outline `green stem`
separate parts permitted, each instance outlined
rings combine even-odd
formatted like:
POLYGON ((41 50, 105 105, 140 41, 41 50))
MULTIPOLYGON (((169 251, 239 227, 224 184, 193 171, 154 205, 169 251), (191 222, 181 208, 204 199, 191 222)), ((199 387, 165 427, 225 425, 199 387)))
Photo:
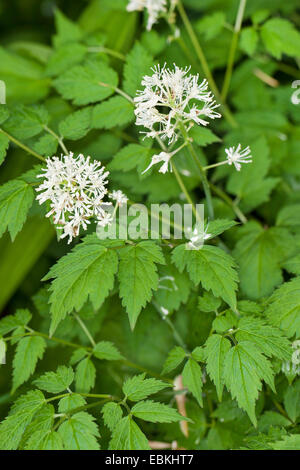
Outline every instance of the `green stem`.
POLYGON ((272 397, 272 400, 275 406, 281 414, 291 422, 291 424, 294 424, 292 420, 291 420, 286 412, 279 402, 278 402, 274 399, 272 397))
POLYGON ((166 322, 170 328, 173 334, 173 336, 176 342, 185 350, 187 350, 187 347, 180 334, 177 330, 173 323, 168 316, 163 313, 160 307, 157 303, 153 301, 152 303, 158 312, 162 319, 162 320, 166 322))
POLYGON ((241 210, 239 208, 225 192, 221 189, 216 186, 212 183, 209 183, 211 188, 215 194, 216 194, 225 202, 229 205, 243 224, 246 224, 248 220, 241 210))
MULTIPOLYGON (((177 181, 187 200, 191 205, 194 215, 198 221, 199 215, 187 189, 185 186, 181 177, 174 162, 172 160, 172 165, 173 171, 177 181)), ((167 148, 159 136, 156 136, 156 139, 163 151, 168 152, 167 148)), ((187 144, 189 140, 189 139, 188 135, 184 140, 185 140, 185 144, 187 144)))
POLYGON ((194 160, 199 172, 205 195, 208 208, 208 212, 210 219, 214 219, 214 211, 212 199, 208 181, 204 170, 200 162, 197 154, 190 140, 187 132, 183 124, 181 127, 181 131, 184 139, 187 144, 187 146, 191 155, 194 160))
POLYGON ((0 132, 3 134, 11 141, 24 150, 38 159, 44 162, 47 160, 33 150, 28 147, 24 144, 22 143, 6 132, 1 128, 0 127, 0 132))
POLYGON ((181 0, 178 0, 177 8, 181 17, 187 32, 194 48, 201 65, 204 73, 209 83, 211 89, 215 95, 221 102, 224 116, 231 125, 233 127, 237 127, 237 124, 233 116, 227 106, 223 102, 222 104, 221 95, 213 77, 209 67, 205 56, 202 48, 195 33, 191 23, 188 17, 182 4, 181 0))
POLYGON ((234 31, 229 52, 228 61, 225 76, 224 82, 221 94, 221 100, 225 103, 229 89, 232 75, 235 56, 236 51, 238 43, 239 36, 247 0, 240 0, 234 31))
POLYGON ((208 181, 205 173, 200 162, 192 144, 189 144, 188 148, 197 166, 198 166, 199 172, 203 186, 204 191, 208 207, 208 213, 211 220, 215 219, 214 218, 214 210, 213 205, 212 198, 208 181))
POLYGON ((99 52, 107 54, 119 59, 123 61, 127 60, 126 59, 125 55, 124 55, 121 53, 105 47, 101 46, 93 46, 88 48, 88 52, 99 52))
POLYGON ((66 156, 67 154, 68 156, 69 152, 64 144, 63 139, 63 138, 58 135, 51 129, 48 126, 44 125, 44 130, 54 137, 58 142, 60 146, 65 153, 66 156))
POLYGON ((73 313, 74 318, 75 318, 86 335, 94 348, 96 345, 96 344, 93 338, 88 329, 84 323, 81 319, 77 314, 73 313))
POLYGON ((211 88, 215 95, 219 95, 219 92, 209 67, 205 56, 202 48, 195 33, 191 23, 182 4, 181 0, 179 0, 177 6, 179 12, 182 20, 195 50, 197 56, 201 64, 204 73, 209 83, 211 88))
POLYGON ((178 171, 176 166, 173 161, 172 166, 173 172, 175 176, 179 186, 184 194, 187 200, 191 206, 194 214, 196 218, 198 218, 198 214, 195 206, 193 201, 192 200, 188 191, 184 184, 179 172, 178 171))
POLYGON ((226 161, 228 160, 220 162, 214 164, 203 167, 203 169, 204 171, 217 167, 221 166, 229 162, 226 161))
MULTIPOLYGON (((92 352, 92 348, 88 347, 85 347, 79 344, 74 343, 58 338, 52 336, 52 337, 46 334, 32 330, 28 333, 23 334, 22 336, 40 336, 46 339, 75 349, 84 349, 88 351, 86 352, 92 352)), ((8 340, 15 338, 16 338, 16 336, 12 336, 14 337, 9 338, 7 337, 3 339, 8 340)))
POLYGON ((115 92, 120 95, 122 96, 131 103, 134 104, 134 102, 133 98, 129 96, 129 95, 122 90, 116 87, 115 89, 114 87, 115 92))
POLYGON ((123 364, 131 368, 133 368, 152 376, 165 381, 169 383, 173 383, 173 381, 172 380, 162 376, 161 375, 149 370, 148 369, 131 362, 131 361, 124 359, 126 360, 122 360, 123 364))
POLYGON ((72 415, 84 410, 92 408, 102 404, 110 400, 110 398, 106 398, 93 403, 91 403, 74 408, 62 415, 62 416, 58 422, 56 424, 53 429, 54 431, 59 428, 62 423, 66 420, 70 418, 72 415))
MULTIPOLYGON (((55 337, 50 337, 43 333, 32 330, 30 332, 20 335, 17 335, 9 337, 4 337, 3 340, 7 341, 12 339, 16 339, 18 336, 22 337, 29 336, 40 336, 48 340, 53 341, 66 346, 76 349, 83 349, 87 351, 87 353, 93 353, 93 348, 74 343, 69 342, 55 337)), ((151 376, 159 378, 164 380, 169 381, 169 379, 165 378, 158 374, 152 371, 132 362, 122 358, 121 362, 131 368, 139 370, 145 372, 151 376)), ((65 397, 70 394, 64 394, 65 397)))

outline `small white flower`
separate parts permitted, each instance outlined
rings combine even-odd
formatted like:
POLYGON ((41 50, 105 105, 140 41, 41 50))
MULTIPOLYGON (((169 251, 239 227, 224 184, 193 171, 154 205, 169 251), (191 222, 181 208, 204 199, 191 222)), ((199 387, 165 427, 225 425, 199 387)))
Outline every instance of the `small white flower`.
POLYGON ((190 227, 188 230, 189 234, 188 235, 190 241, 186 244, 186 248, 190 250, 199 250, 203 245, 205 240, 208 240, 212 235, 208 233, 207 234, 208 226, 204 229, 204 227, 201 227, 201 224, 197 224, 193 230, 190 227))
POLYGON ((109 198, 115 201, 120 206, 127 203, 128 201, 128 199, 126 195, 120 190, 113 190, 109 196, 109 198))
POLYGON ((147 30, 151 30, 153 25, 157 22, 158 18, 167 11, 166 6, 168 0, 129 0, 127 7, 127 11, 141 11, 145 9, 147 11, 148 15, 147 30))
POLYGON ((106 212, 100 220, 98 220, 98 226, 102 227, 106 227, 106 226, 111 224, 113 220, 113 218, 112 214, 107 213, 106 212))
POLYGON ((199 83, 199 75, 188 75, 190 68, 181 69, 174 64, 174 70, 169 70, 165 65, 162 69, 158 66, 153 68, 153 75, 149 76, 144 76, 142 83, 144 89, 138 93, 134 100, 136 107, 135 111, 136 117, 136 124, 143 126, 149 130, 145 135, 149 137, 160 137, 167 140, 171 143, 177 140, 180 126, 191 127, 194 123, 205 126, 209 123, 207 118, 213 119, 222 117, 219 113, 215 111, 218 106, 214 100, 212 93, 208 91, 208 83, 206 79, 199 83))
POLYGON ((70 243, 74 237, 78 236, 81 227, 86 230, 91 217, 95 217, 99 221, 105 220, 107 212, 101 207, 111 203, 104 203, 103 199, 107 192, 106 186, 109 173, 98 161, 91 162, 89 157, 85 158, 81 153, 76 159, 71 153, 60 158, 54 156, 46 160, 47 166, 38 177, 44 179, 42 183, 36 190, 41 193, 36 197, 40 204, 49 200, 51 210, 47 213, 47 217, 53 216, 53 222, 62 232, 61 238, 69 237, 68 243, 70 243))
MULTIPOLYGON (((159 172, 165 174, 169 169, 169 162, 172 156, 172 154, 171 153, 161 152, 160 154, 156 155, 153 156, 150 165, 141 173, 143 174, 149 170, 152 166, 159 163, 164 162, 162 166, 160 167, 159 172)), ((170 163, 170 171, 172 171, 172 168, 170 163)))
POLYGON ((160 307, 161 309, 161 311, 164 316, 166 316, 170 313, 169 310, 162 306, 160 307))
POLYGON ((127 11, 141 11, 145 8, 146 2, 146 0, 129 0, 129 2, 127 6, 127 11))
POLYGON ((234 165, 237 171, 240 171, 241 167, 241 163, 252 163, 252 159, 250 147, 249 146, 242 150, 241 145, 240 143, 237 147, 238 148, 232 147, 228 148, 230 149, 225 149, 225 151, 227 155, 227 161, 229 165, 235 164, 234 165))

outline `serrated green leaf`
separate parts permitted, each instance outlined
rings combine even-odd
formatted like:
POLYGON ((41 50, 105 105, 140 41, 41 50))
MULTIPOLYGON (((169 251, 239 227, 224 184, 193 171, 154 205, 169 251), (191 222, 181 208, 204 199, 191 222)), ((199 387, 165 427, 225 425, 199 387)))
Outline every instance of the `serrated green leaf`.
POLYGON ((85 56, 87 52, 87 47, 81 44, 71 43, 60 45, 50 56, 45 69, 45 74, 50 77, 60 75, 71 67, 81 63, 85 56))
POLYGON ((66 422, 62 423, 58 430, 58 432, 62 440, 65 450, 99 450, 100 446, 96 438, 99 437, 99 433, 98 428, 95 422, 95 418, 86 412, 80 412, 71 416, 66 422))
POLYGON ((13 362, 13 379, 12 392, 14 393, 16 389, 26 381, 34 373, 38 360, 43 357, 46 346, 46 342, 42 337, 36 336, 30 336, 21 339, 18 343, 15 354, 13 362))
POLYGON ((7 229, 9 232, 13 242, 18 233, 22 228, 25 222, 29 210, 34 200, 34 193, 33 188, 23 181, 19 180, 11 180, 0 187, 0 237, 7 229))
POLYGON ((258 430, 261 432, 268 432, 271 426, 276 427, 274 426, 285 427, 290 426, 291 423, 289 419, 288 419, 284 416, 276 412, 272 411, 267 411, 259 418, 258 423, 258 430))
POLYGON ((72 368, 64 366, 59 366, 56 372, 47 372, 43 375, 34 381, 34 384, 40 389, 52 393, 56 394, 65 390, 70 386, 74 379, 74 373, 72 368))
POLYGON ((58 140, 53 135, 47 134, 39 138, 39 140, 33 144, 33 150, 34 150, 41 155, 48 156, 46 157, 51 156, 55 154, 58 146, 58 140))
POLYGON ((134 109, 133 104, 121 96, 115 96, 102 103, 97 105, 93 108, 92 119, 92 128, 97 129, 110 129, 116 126, 121 126, 129 123, 134 120, 134 109))
POLYGON ((278 213, 276 219, 276 224, 277 226, 289 228, 292 231, 296 231, 296 233, 300 225, 299 216, 298 218, 298 213, 300 209, 300 204, 289 204, 281 208, 278 213))
POLYGON ((112 432, 121 420, 123 416, 123 412, 121 406, 116 403, 112 402, 109 402, 104 405, 102 409, 102 412, 104 423, 112 432))
POLYGON ((54 85, 58 92, 66 99, 72 100, 75 105, 84 105, 102 100, 113 94, 115 88, 118 84, 118 78, 116 72, 110 68, 103 62, 99 60, 90 60, 83 65, 79 65, 71 68, 54 81, 54 85))
POLYGON ((206 312, 215 312, 220 307, 221 303, 221 299, 214 297, 212 293, 210 292, 206 292, 205 290, 202 297, 199 297, 198 302, 198 306, 201 311, 206 312))
POLYGON ((86 403, 85 399, 80 395, 75 393, 70 393, 69 395, 61 399, 58 404, 58 409, 59 413, 66 413, 80 407, 85 405, 86 403))
POLYGON ((173 250, 172 255, 172 260, 181 273, 185 267, 186 268, 192 281, 196 284, 201 283, 204 289, 212 291, 215 297, 220 297, 226 302, 235 310, 236 308, 236 296, 235 291, 237 288, 237 281, 238 279, 233 258, 219 248, 212 246, 204 246, 199 250, 187 250, 185 245, 180 245, 173 250))
POLYGON ((257 348, 268 357, 274 356, 282 360, 289 360, 291 356, 291 346, 288 340, 284 337, 282 332, 277 328, 266 324, 263 320, 248 316, 241 319, 238 324, 238 330, 235 336, 238 341, 248 341, 256 345, 257 348))
POLYGON ((178 346, 175 346, 168 354, 168 356, 165 362, 163 367, 162 374, 167 374, 178 367, 182 362, 186 356, 186 353, 182 347, 178 346))
POLYGON ((148 241, 138 243, 134 246, 126 247, 120 251, 120 260, 118 276, 120 284, 120 296, 122 300, 122 305, 126 308, 129 318, 131 328, 134 329, 138 317, 142 309, 151 299, 153 290, 156 290, 158 286, 158 276, 156 263, 164 264, 164 260, 162 252, 159 246, 152 242, 148 241))
POLYGON ((275 450, 299 450, 300 446, 300 434, 296 434, 292 435, 283 437, 283 439, 270 444, 271 448, 275 450))
POLYGON ((203 385, 202 378, 202 372, 200 367, 198 363, 194 359, 190 358, 187 362, 183 370, 182 374, 182 378, 183 384, 192 394, 196 398, 198 402, 201 407, 203 406, 202 389, 203 385))
POLYGON ((226 21, 226 16, 224 12, 220 11, 216 11, 210 15, 207 15, 200 19, 196 24, 196 28, 198 32, 205 35, 206 40, 212 39, 219 35, 223 28, 226 21))
POLYGON ((285 283, 274 292, 269 301, 269 305, 267 309, 266 314, 271 323, 281 328, 286 333, 289 338, 295 335, 300 336, 300 299, 299 295, 300 289, 300 276, 288 282, 285 283))
POLYGON ((265 229, 258 224, 253 223, 247 232, 241 235, 233 253, 236 260, 239 266, 239 275, 242 290, 249 298, 255 300, 271 294, 274 288, 281 283, 283 279, 280 264, 290 254, 290 250, 293 250, 293 236, 285 229, 277 227, 272 227, 269 229, 265 229))
POLYGON ((55 24, 57 33, 54 38, 54 42, 56 46, 67 43, 72 42, 76 42, 82 38, 83 34, 78 25, 65 16, 57 7, 55 10, 55 24))
POLYGON ((206 357, 204 348, 201 346, 196 346, 198 347, 194 348, 191 354, 191 357, 198 362, 205 362, 205 357, 206 357))
POLYGON ((18 139, 28 139, 35 136, 39 134, 44 130, 44 126, 48 124, 49 119, 49 115, 47 109, 43 106, 39 105, 27 106, 22 105, 18 105, 13 108, 10 116, 5 122, 3 126, 4 130, 18 139))
POLYGON ((228 230, 238 224, 234 221, 233 220, 221 219, 216 219, 209 222, 207 228, 207 233, 209 233, 211 238, 215 237, 219 235, 228 230))
POLYGON ((16 450, 18 447, 22 437, 23 433, 37 411, 44 405, 45 401, 44 395, 39 391, 31 391, 26 394, 19 397, 14 404, 8 417, 0 423, 0 434, 1 450, 16 450))
POLYGON ((91 127, 92 109, 91 107, 86 107, 67 116, 64 120, 59 123, 59 131, 62 137, 71 140, 78 140, 82 138, 87 134, 91 127))
POLYGON ((155 423, 168 423, 182 421, 186 419, 181 415, 173 408, 161 403, 155 402, 151 400, 141 401, 134 405, 131 412, 134 416, 143 420, 155 423))
POLYGON ((130 416, 122 418, 122 419, 114 430, 112 436, 109 446, 109 450, 150 450, 150 446, 146 437, 135 422, 134 422, 130 416))
POLYGON ((125 91, 130 95, 134 97, 137 90, 141 89, 142 85, 141 84, 143 77, 147 74, 151 74, 151 68, 153 65, 153 58, 148 52, 140 43, 137 42, 131 50, 126 59, 126 63, 124 69, 124 79, 123 86, 125 91))
POLYGON ((93 354, 96 358, 100 359, 111 360, 119 360, 123 359, 123 357, 118 350, 114 345, 114 344, 108 341, 102 341, 98 343, 97 343, 93 350, 93 354))
POLYGON ((292 23, 285 19, 281 18, 272 18, 263 24, 261 31, 261 36, 266 48, 271 55, 280 60, 283 53, 293 57, 299 57, 300 41, 300 33, 296 29, 292 23))
POLYGON ((225 358, 224 379, 226 386, 231 393, 232 397, 237 400, 239 407, 245 410, 248 414, 255 427, 257 422, 255 414, 255 401, 257 400, 259 392, 262 388, 261 380, 265 380, 274 391, 273 376, 274 374, 268 361, 257 349, 253 344, 248 341, 243 341, 229 350, 225 358))
POLYGON ((51 336, 60 322, 66 315, 74 310, 79 311, 87 299, 89 297, 95 309, 99 308, 113 286, 114 280, 114 276, 117 270, 118 262, 116 251, 107 249, 96 237, 88 238, 82 243, 78 245, 67 255, 61 258, 56 265, 52 267, 48 274, 44 279, 55 278, 50 287, 51 293, 50 299, 52 319, 50 332, 51 336))
POLYGON ((74 365, 81 360, 86 356, 88 355, 88 353, 86 349, 82 348, 75 349, 70 359, 70 364, 71 366, 74 365))
POLYGON ((212 328, 218 333, 223 333, 234 327, 236 323, 236 316, 229 310, 223 315, 217 316, 214 320, 212 324, 212 328))
POLYGON ((108 166, 109 170, 119 170, 127 172, 137 167, 139 174, 146 168, 149 163, 151 153, 151 149, 138 144, 129 144, 121 149, 114 157, 108 166))
POLYGON ((295 383, 288 387, 284 395, 284 406, 287 413, 290 419, 291 419, 295 424, 297 419, 300 415, 300 380, 298 379, 295 383))
POLYGON ((281 266, 289 272, 298 275, 300 275, 300 253, 292 258, 287 260, 288 261, 283 262, 281 266))
POLYGON ((213 133, 210 129, 200 126, 194 126, 189 133, 190 136, 198 146, 206 146, 213 143, 220 142, 221 140, 218 136, 213 133))
POLYGON ((168 383, 153 378, 147 379, 145 378, 145 374, 141 374, 132 377, 132 378, 127 379, 122 388, 125 395, 129 400, 134 401, 138 401, 142 400, 146 398, 150 395, 154 394, 163 389, 170 386, 168 383))
POLYGON ((43 406, 35 415, 33 420, 27 427, 23 436, 21 444, 21 447, 27 450, 34 450, 39 447, 41 443, 45 437, 51 430, 54 420, 54 414, 55 410, 52 405, 48 404, 43 406), (23 442, 26 445, 22 445, 23 442))
POLYGON ((215 383, 219 401, 222 401, 222 396, 224 384, 224 373, 225 359, 226 355, 230 349, 231 345, 229 340, 217 334, 214 334, 208 338, 205 344, 205 351, 207 364, 206 368, 209 375, 213 382, 215 383))
POLYGON ((38 446, 33 450, 63 450, 63 442, 61 437, 58 432, 54 431, 51 431, 45 436, 38 446))
POLYGON ((0 320, 0 336, 5 335, 18 328, 23 327, 28 324, 32 317, 31 313, 26 309, 18 309, 14 315, 9 315, 5 317, 0 320))
POLYGON ((89 358, 85 358, 77 366, 75 375, 76 391, 81 392, 87 393, 94 387, 96 375, 96 371, 95 367, 93 363, 89 358))
POLYGON ((259 38, 258 34, 255 28, 251 27, 247 27, 243 29, 241 33, 240 44, 241 49, 245 51, 249 56, 253 55, 256 49, 259 38))

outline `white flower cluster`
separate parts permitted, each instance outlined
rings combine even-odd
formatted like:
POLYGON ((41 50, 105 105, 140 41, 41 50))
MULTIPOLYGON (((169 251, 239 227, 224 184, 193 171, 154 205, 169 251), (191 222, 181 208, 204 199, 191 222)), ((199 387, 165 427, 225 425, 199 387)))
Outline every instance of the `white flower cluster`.
POLYGON ((227 149, 225 149, 225 151, 227 155, 227 163, 230 165, 234 165, 237 171, 240 171, 241 167, 241 163, 252 163, 252 159, 250 147, 248 146, 243 150, 242 151, 241 144, 238 144, 237 148, 233 147, 231 147, 227 149))
POLYGON ((76 159, 71 153, 60 158, 55 156, 46 159, 47 168, 43 169, 44 173, 37 176, 44 179, 43 183, 36 189, 40 194, 36 197, 40 204, 49 201, 51 210, 47 213, 47 217, 53 216, 53 222, 62 232, 61 238, 69 237, 68 244, 79 234, 80 228, 86 229, 91 217, 95 217, 100 225, 105 226, 111 222, 111 215, 105 210, 105 206, 110 206, 111 203, 102 201, 107 192, 106 186, 108 173, 99 161, 90 162, 90 157, 85 158, 81 153, 76 159))
POLYGON ((109 194, 109 198, 115 201, 118 206, 122 206, 122 205, 127 203, 128 201, 128 199, 126 195, 120 190, 114 190, 109 194))
POLYGON ((129 0, 127 7, 127 11, 141 11, 145 9, 147 11, 148 15, 147 30, 151 30, 153 25, 157 22, 158 18, 167 11, 166 5, 168 1, 164 0, 129 0))
POLYGON ((154 67, 152 76, 144 76, 142 83, 144 90, 138 92, 138 96, 134 99, 136 107, 135 111, 136 117, 136 124, 151 130, 145 135, 153 138, 158 137, 169 140, 169 143, 176 142, 181 125, 191 127, 194 123, 205 126, 208 124, 207 118, 213 119, 222 117, 216 110, 219 106, 215 101, 212 93, 208 91, 208 83, 205 78, 199 85, 199 75, 188 75, 190 68, 181 69, 174 64, 174 69, 170 70, 164 66, 161 70, 160 66, 154 67))

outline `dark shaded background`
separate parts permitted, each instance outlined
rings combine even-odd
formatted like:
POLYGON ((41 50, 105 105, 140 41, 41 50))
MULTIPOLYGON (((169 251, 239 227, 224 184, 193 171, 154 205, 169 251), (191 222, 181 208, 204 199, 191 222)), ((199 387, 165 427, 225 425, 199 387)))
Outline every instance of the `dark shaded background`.
POLYGON ((72 19, 76 19, 82 10, 89 2, 88 0, 58 0, 54 1, 48 0, 0 0, 0 30, 1 46, 13 40, 32 40, 50 43, 51 34, 54 32, 53 12, 56 7, 60 8, 66 15, 72 19))

